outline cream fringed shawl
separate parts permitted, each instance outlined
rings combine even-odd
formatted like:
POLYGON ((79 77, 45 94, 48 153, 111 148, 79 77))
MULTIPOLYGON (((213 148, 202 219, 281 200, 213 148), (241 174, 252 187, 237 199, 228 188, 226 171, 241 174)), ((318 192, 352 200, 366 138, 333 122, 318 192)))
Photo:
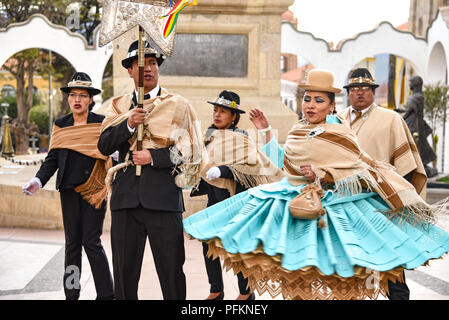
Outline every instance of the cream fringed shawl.
POLYGON ((348 195, 362 192, 362 187, 377 192, 387 203, 392 209, 390 213, 401 214, 406 208, 410 214, 409 218, 416 222, 428 222, 432 220, 435 209, 426 203, 417 193, 414 186, 401 177, 390 164, 374 160, 360 149, 355 133, 345 125, 339 124, 329 124, 311 125, 299 120, 289 132, 285 147, 284 169, 290 177, 301 176, 300 165, 305 164, 311 164, 318 178, 329 178, 334 182, 337 194, 348 195))
MULTIPOLYGON (((373 104, 363 117, 354 122, 351 127, 357 136, 360 147, 374 159, 389 163, 395 167, 399 175, 404 176, 411 173, 411 182, 421 197, 425 197, 426 189, 427 176, 414 140, 403 118, 396 112, 378 106, 373 104)), ((347 120, 350 119, 350 109, 349 107, 342 111, 341 116, 347 120)))
POLYGON ((201 171, 202 178, 210 184, 220 188, 227 189, 231 195, 235 195, 236 187, 236 181, 248 188, 254 187, 261 184, 275 182, 281 180, 284 176, 283 172, 276 166, 275 166, 265 154, 258 149, 256 144, 249 136, 237 131, 228 130, 208 129, 207 134, 206 149, 209 156, 209 162, 205 168, 201 171), (206 173, 211 167, 225 165, 229 167, 233 174, 235 180, 220 178, 212 180, 206 179, 206 173))
MULTIPOLYGON (((197 186, 200 180, 200 171, 207 162, 207 156, 202 139, 200 124, 193 108, 187 100, 179 95, 169 93, 166 89, 162 88, 161 95, 153 99, 145 100, 143 108, 147 111, 147 116, 144 123, 144 133, 142 146, 146 149, 156 149, 170 147, 171 153, 171 160, 176 166, 174 173, 179 172, 175 179, 176 184, 181 188, 187 185, 194 187, 197 186)), ((111 105, 106 112, 106 117, 103 123, 101 131, 103 131, 122 122, 129 117, 131 111, 129 109, 132 103, 132 95, 125 95, 114 99, 111 105)), ((125 167, 133 163, 127 161, 114 167, 108 172, 107 183, 108 189, 114 173, 121 168, 125 167)), ((137 141, 137 131, 129 140, 130 146, 130 151, 136 150, 137 141)))
POLYGON ((74 189, 82 195, 84 199, 97 209, 100 208, 107 195, 105 181, 107 171, 112 165, 112 161, 109 157, 102 155, 98 149, 97 145, 100 135, 101 123, 91 123, 83 125, 72 126, 61 128, 55 125, 53 126, 49 151, 53 149, 70 149, 92 158, 96 159, 95 165, 89 178, 86 182, 74 189))

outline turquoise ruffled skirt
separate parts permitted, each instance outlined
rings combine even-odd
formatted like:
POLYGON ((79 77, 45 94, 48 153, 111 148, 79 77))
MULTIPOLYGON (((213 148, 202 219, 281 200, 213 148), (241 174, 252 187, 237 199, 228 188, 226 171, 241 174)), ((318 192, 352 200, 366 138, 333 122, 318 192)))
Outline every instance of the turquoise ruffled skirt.
MULTIPOLYGON (((357 276, 361 268, 383 272, 394 270, 413 269, 425 264, 428 260, 439 258, 449 251, 449 234, 437 226, 430 224, 413 225, 402 219, 388 217, 382 213, 390 209, 378 194, 369 192, 346 197, 338 197, 334 191, 326 191, 321 203, 327 212, 323 217, 326 223, 325 228, 319 228, 316 220, 307 220, 294 218, 290 215, 288 206, 290 201, 299 194, 303 186, 292 186, 286 178, 282 181, 253 188, 203 210, 185 219, 183 223, 185 231, 196 239, 205 241, 218 239, 223 250, 231 256, 234 264, 244 268, 244 257, 239 263, 239 258, 251 253, 262 251, 268 257, 277 257, 279 267, 288 274, 300 270, 308 270, 312 268, 325 279, 332 277, 342 279, 357 276)), ((266 281, 271 276, 264 274, 266 281)))

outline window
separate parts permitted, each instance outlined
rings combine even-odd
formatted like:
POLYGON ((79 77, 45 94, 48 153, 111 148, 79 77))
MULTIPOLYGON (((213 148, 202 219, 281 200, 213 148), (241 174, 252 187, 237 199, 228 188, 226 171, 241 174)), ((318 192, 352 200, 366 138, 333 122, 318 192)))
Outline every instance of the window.
POLYGON ((15 90, 13 86, 11 85, 6 85, 1 88, 1 94, 2 98, 11 97, 15 97, 15 90))
MULTIPOLYGON (((33 95, 37 94, 38 93, 38 89, 34 86, 33 85, 33 89, 32 92, 33 90, 33 95)), ((26 91, 28 91, 28 87, 27 86, 26 91)))

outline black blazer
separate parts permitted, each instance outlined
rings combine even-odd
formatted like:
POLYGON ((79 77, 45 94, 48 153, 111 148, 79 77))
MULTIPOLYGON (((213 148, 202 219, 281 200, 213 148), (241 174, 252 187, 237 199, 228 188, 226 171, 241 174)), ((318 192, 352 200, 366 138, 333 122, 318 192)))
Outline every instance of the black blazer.
MULTIPOLYGON (((75 151, 67 149, 53 149, 48 154, 36 175, 44 186, 57 170, 56 189, 60 190, 74 188, 83 183, 89 178, 96 160, 75 151)), ((74 122, 73 114, 68 114, 55 120, 55 124, 59 127, 64 128, 64 127, 73 126, 74 122)), ((89 112, 88 116, 87 123, 102 123, 104 116, 89 112)))
MULTIPOLYGON (((129 166, 125 169, 120 169, 116 174, 112 187, 112 193, 110 201, 110 209, 114 211, 135 208, 140 205, 146 209, 158 211, 184 212, 184 203, 182 193, 182 189, 176 186, 173 173, 174 165, 171 161, 169 148, 163 148, 161 149, 149 149, 153 160, 153 165, 150 164, 142 166, 141 176, 137 178, 135 166, 129 166)), ((106 129, 101 135, 98 144, 98 149, 105 155, 111 154, 117 150, 119 151, 119 163, 124 162, 126 155, 130 153, 129 160, 132 160, 132 154, 129 150, 130 146, 128 140, 133 134, 128 131, 127 119, 117 125, 106 129)))

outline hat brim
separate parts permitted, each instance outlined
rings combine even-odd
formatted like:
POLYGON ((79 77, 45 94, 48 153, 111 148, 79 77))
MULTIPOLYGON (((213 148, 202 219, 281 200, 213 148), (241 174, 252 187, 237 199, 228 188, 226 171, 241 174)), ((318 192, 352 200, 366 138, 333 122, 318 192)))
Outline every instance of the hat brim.
POLYGON ((378 88, 379 86, 378 84, 362 83, 352 83, 354 84, 349 84, 345 86, 342 87, 345 89, 347 89, 352 87, 361 86, 368 86, 373 88, 374 89, 378 88))
POLYGON ((215 102, 207 101, 210 104, 217 106, 223 107, 228 109, 237 113, 243 114, 246 113, 244 110, 239 109, 230 107, 225 105, 219 104, 215 102))
POLYGON ((341 91, 342 90, 337 88, 331 87, 326 87, 311 85, 307 85, 303 84, 305 85, 298 85, 298 87, 308 91, 314 91, 325 92, 340 93, 341 91))
MULTIPOLYGON (((130 57, 123 59, 121 63, 124 68, 127 69, 132 67, 132 65, 133 61, 138 59, 138 56, 133 56, 131 57, 130 57)), ((159 58, 153 53, 148 53, 150 54, 145 54, 145 57, 155 57, 159 66, 163 63, 165 59, 162 56, 162 54, 159 58)))
POLYGON ((92 94, 92 96, 94 96, 101 93, 102 91, 102 90, 95 88, 90 87, 76 86, 73 86, 69 87, 61 87, 60 90, 68 94, 73 89, 82 89, 86 90, 92 94))

